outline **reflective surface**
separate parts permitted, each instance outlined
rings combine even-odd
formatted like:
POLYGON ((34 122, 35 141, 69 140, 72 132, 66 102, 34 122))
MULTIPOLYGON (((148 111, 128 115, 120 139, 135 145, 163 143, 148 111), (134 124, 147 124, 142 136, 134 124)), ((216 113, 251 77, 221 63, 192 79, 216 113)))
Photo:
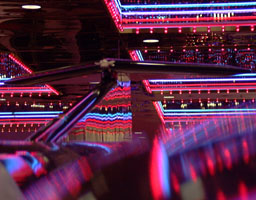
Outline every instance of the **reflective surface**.
POLYGON ((10 175, 17 183, 25 198, 30 199, 72 199, 82 197, 86 199, 93 197, 97 199, 229 199, 254 199, 255 183, 254 177, 255 165, 255 114, 256 110, 255 99, 255 74, 247 74, 222 77, 187 74, 180 75, 172 79, 173 74, 132 74, 118 74, 118 82, 92 110, 87 114, 55 144, 50 144, 23 142, 2 142, 0 161, 10 175))
POLYGON ((0 4, 1 15, 0 50, 14 53, 0 53, 0 199, 10 199, 1 195, 8 192, 15 199, 110 199, 174 199, 191 200, 216 199, 255 199, 256 184, 255 177, 255 103, 256 79, 255 74, 223 76, 232 70, 227 65, 239 66, 255 72, 255 2, 251 1, 211 2, 207 0, 193 1, 159 0, 108 0, 104 1, 96 0, 85 1, 77 0, 54 1, 48 0, 34 2, 41 5, 41 9, 32 11, 22 9, 23 1, 3 0, 0 4), (30 86, 26 85, 4 85, 7 79, 41 70, 56 68, 109 57, 128 58, 129 53, 134 62, 133 68, 129 65, 122 66, 120 72, 127 73, 114 74, 119 81, 101 101, 74 126, 65 131, 66 135, 55 143, 34 142, 24 141, 59 115, 63 115, 75 105, 103 80, 107 82, 97 70, 92 74, 69 73, 70 77, 65 79, 60 75, 50 83, 30 86), (163 63, 151 64, 142 60, 171 61, 182 65, 172 64, 169 69, 172 73, 157 73, 164 67, 163 63), (123 16, 122 21, 116 21, 115 5, 122 7, 123 16), (160 42, 152 44, 144 44, 144 39, 156 39, 160 42), (222 66, 221 70, 214 66, 204 65, 200 63, 213 63, 222 66), (121 22, 126 29, 122 33, 120 27, 114 25, 121 22), (159 12, 152 16, 141 11, 159 12), (210 74, 206 72, 210 67, 214 71, 210 74), (235 9, 234 13, 225 10, 235 9), (199 10, 200 14, 190 13, 199 10), (145 73, 151 70, 156 74, 145 73), (137 16, 133 12, 141 12, 137 16))

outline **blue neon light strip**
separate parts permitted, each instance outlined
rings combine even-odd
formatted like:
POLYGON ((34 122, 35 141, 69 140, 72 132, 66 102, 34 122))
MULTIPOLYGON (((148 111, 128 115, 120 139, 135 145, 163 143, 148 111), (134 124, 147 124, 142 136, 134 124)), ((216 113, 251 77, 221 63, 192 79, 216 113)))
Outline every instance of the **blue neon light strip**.
POLYGON ((36 111, 32 112, 0 112, 0 115, 25 115, 29 114, 28 115, 32 114, 36 115, 47 114, 61 114, 64 112, 62 111, 36 111))
POLYGON ((255 6, 256 4, 256 2, 239 2, 237 3, 213 3, 195 4, 170 4, 152 5, 122 5, 121 7, 125 9, 144 8, 153 8, 151 9, 160 8, 199 8, 216 7, 228 7, 251 6, 255 6))
POLYGON ((1 116, 0 114, 0 118, 12 119, 13 118, 54 118, 59 116, 57 115, 7 115, 1 116))
POLYGON ((185 15, 202 14, 217 14, 238 13, 249 13, 256 12, 256 9, 236 9, 230 10, 231 9, 227 10, 198 10, 180 11, 150 11, 144 12, 146 11, 139 12, 141 11, 127 12, 122 12, 122 14, 127 16, 134 15, 185 15))
POLYGON ((121 4, 119 0, 114 0, 116 6, 120 14, 122 14, 121 8, 121 4))
POLYGON ((94 113, 90 113, 85 116, 85 117, 80 120, 80 122, 85 121, 88 119, 95 119, 103 121, 109 121, 107 120, 111 121, 118 120, 120 119, 121 120, 131 120, 132 118, 132 114, 130 113, 123 113, 107 114, 94 113))
POLYGON ((226 7, 243 6, 255 6, 256 4, 256 2, 245 2, 227 3, 212 3, 194 4, 169 4, 147 5, 121 5, 120 0, 115 0, 115 3, 116 1, 119 7, 126 9, 144 8, 153 8, 151 9, 158 8, 196 8, 213 7, 226 7))
POLYGON ((178 110, 172 109, 164 109, 161 102, 158 102, 159 108, 160 106, 161 111, 164 116, 196 116, 215 115, 243 115, 256 114, 256 112, 252 112, 255 111, 256 111, 256 109, 182 109, 178 110), (169 113, 166 113, 167 112, 169 113))
POLYGON ((213 78, 197 79, 163 79, 149 80, 150 83, 160 83, 158 82, 166 83, 171 82, 169 83, 184 82, 226 82, 231 81, 229 82, 240 81, 256 81, 256 77, 254 78, 213 78))
POLYGON ((179 109, 181 110, 173 109, 164 109, 164 112, 191 112, 195 113, 197 112, 199 113, 204 112, 202 113, 211 112, 247 112, 256 111, 256 109, 179 109))
POLYGON ((232 75, 238 77, 243 77, 247 76, 248 77, 255 77, 256 75, 256 73, 246 73, 242 74, 238 74, 232 75))
POLYGON ((4 81, 9 80, 12 78, 0 78, 0 81, 4 81))
POLYGON ((144 61, 144 59, 142 55, 140 50, 136 50, 136 52, 138 56, 140 61, 144 61))
POLYGON ((221 113, 216 112, 214 113, 165 113, 164 116, 200 116, 215 115, 255 115, 256 113, 256 112, 219 112, 221 113))
POLYGON ((164 109, 161 102, 158 102, 158 103, 160 107, 163 112, 228 112, 226 111, 234 112, 238 112, 236 111, 240 112, 243 111, 247 112, 252 111, 256 111, 256 108, 250 109, 247 108, 243 109, 179 109, 181 110, 175 109, 164 109))
POLYGON ((0 82, 0 85, 4 85, 4 82, 0 82))

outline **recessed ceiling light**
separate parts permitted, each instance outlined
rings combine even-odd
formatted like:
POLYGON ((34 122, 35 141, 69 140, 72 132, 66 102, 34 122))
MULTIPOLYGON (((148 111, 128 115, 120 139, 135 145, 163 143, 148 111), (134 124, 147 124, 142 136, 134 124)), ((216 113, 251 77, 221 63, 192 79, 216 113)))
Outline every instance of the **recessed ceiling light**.
POLYGON ((158 43, 160 41, 157 39, 146 39, 142 41, 145 43, 158 43))
POLYGON ((42 7, 39 5, 34 5, 30 4, 32 5, 22 5, 22 8, 25 9, 36 10, 34 9, 39 9, 42 7))

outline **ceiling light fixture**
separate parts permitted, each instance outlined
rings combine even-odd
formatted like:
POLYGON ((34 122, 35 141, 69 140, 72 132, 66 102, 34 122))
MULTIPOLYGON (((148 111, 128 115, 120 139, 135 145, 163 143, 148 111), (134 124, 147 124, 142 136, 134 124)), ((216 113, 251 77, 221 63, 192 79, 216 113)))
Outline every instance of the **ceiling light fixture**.
POLYGON ((160 41, 157 39, 146 39, 142 41, 145 43, 158 43, 160 41))
POLYGON ((32 10, 41 9, 41 6, 40 5, 36 5, 32 4, 34 5, 30 4, 32 5, 22 5, 23 10, 24 9, 27 9, 32 10))

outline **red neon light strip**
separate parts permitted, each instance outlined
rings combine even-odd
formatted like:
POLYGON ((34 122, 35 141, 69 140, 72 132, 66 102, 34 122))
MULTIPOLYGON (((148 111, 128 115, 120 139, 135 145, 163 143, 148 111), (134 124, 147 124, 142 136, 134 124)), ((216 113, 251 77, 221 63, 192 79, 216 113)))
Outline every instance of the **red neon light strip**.
POLYGON ((47 87, 54 93, 57 95, 59 95, 59 92, 51 86, 47 84, 45 84, 46 86, 47 87))
POLYGON ((19 65, 26 71, 30 74, 34 72, 30 69, 19 60, 16 58, 15 58, 13 54, 9 54, 8 57, 13 61, 19 65))
POLYGON ((125 24, 123 25, 124 29, 134 29, 139 28, 143 29, 158 28, 180 28, 203 27, 210 27, 227 26, 255 26, 256 24, 255 22, 248 23, 247 21, 245 22, 236 22, 238 23, 233 22, 231 25, 231 23, 223 22, 224 23, 219 22, 207 23, 209 24, 204 23, 200 24, 201 23, 186 23, 168 24, 141 24, 135 25, 137 24, 128 25, 130 24, 125 24))
POLYGON ((122 92, 126 91, 130 91, 131 87, 123 87, 125 88, 116 87, 116 88, 110 91, 110 93, 114 93, 118 91, 122 92))
POLYGON ((27 90, 41 90, 39 89, 44 90, 50 90, 48 88, 44 87, 1 87, 1 90, 11 90, 9 89, 17 90, 19 89, 24 90, 22 89, 27 90))
POLYGON ((151 94, 152 92, 151 88, 150 87, 149 81, 147 80, 143 80, 143 83, 147 91, 147 92, 151 94))
POLYGON ((49 122, 50 121, 31 121, 27 122, 2 122, 4 123, 0 122, 0 125, 14 125, 12 126, 19 125, 27 124, 25 125, 30 124, 45 124, 49 122))
MULTIPOLYGON (((153 104, 157 112, 159 117, 160 117, 161 121, 165 123, 166 122, 173 122, 175 120, 190 120, 197 119, 195 120, 201 119, 199 120, 213 118, 217 119, 216 118, 216 116, 212 115, 214 116, 195 116, 187 117, 189 116, 183 117, 184 116, 180 117, 179 116, 167 117, 163 116, 163 114, 159 105, 157 102, 153 102, 153 104)), ((236 115, 232 116, 218 115, 217 117, 220 118, 231 118, 229 117, 236 118, 241 118, 241 116, 234 116, 236 115)), ((251 116, 245 116, 247 115, 243 116, 244 117, 253 117, 251 116)))
POLYGON ((199 86, 203 87, 218 86, 256 86, 256 83, 218 83, 196 84, 161 84, 157 85, 153 84, 155 85, 149 83, 149 85, 151 88, 164 87, 184 87, 199 86))
POLYGON ((114 100, 119 99, 117 98, 123 99, 127 98, 131 98, 131 95, 117 95, 119 96, 109 97, 105 97, 104 99, 105 101, 114 100))
MULTIPOLYGON (((32 70, 19 60, 16 58, 15 58, 13 54, 9 54, 8 56, 9 58, 20 66, 26 71, 30 74, 34 73, 33 72, 32 70)), ((59 95, 59 92, 49 85, 47 84, 45 84, 51 91, 57 95, 59 95)))
MULTIPOLYGON (((119 130, 117 131, 111 129, 108 131, 114 131, 116 132, 104 132, 104 129, 103 131, 101 127, 100 130, 86 130, 86 133, 90 134, 101 134, 99 135, 106 134, 112 134, 110 135, 117 134, 123 134, 123 135, 127 134, 131 134, 130 130, 119 130)), ((76 132, 72 134, 74 135, 84 135, 85 133, 84 131, 79 131, 81 132, 76 132)), ((119 141, 123 141, 127 139, 123 138, 119 141)), ((91 127, 96 129, 98 128, 96 127, 91 127)))
POLYGON ((43 90, 41 89, 30 89, 32 90, 26 89, 17 89, 7 88, 9 89, 0 88, 0 93, 4 94, 11 93, 48 93, 52 91, 48 89, 43 90))
POLYGON ((132 125, 131 124, 129 125, 119 124, 121 125, 116 125, 106 126, 105 124, 101 126, 96 123, 94 125, 93 123, 87 124, 78 123, 78 125, 83 125, 87 127, 101 129, 121 129, 119 128, 124 129, 131 129, 132 125))
POLYGON ((161 109, 158 103, 157 102, 153 102, 153 104, 157 112, 159 117, 164 124, 165 121, 163 115, 161 111, 161 109))
MULTIPOLYGON (((237 118, 241 119, 241 115, 239 116, 231 115, 227 116, 223 115, 224 116, 220 115, 216 116, 212 115, 214 116, 201 116, 185 117, 164 117, 164 121, 167 122, 174 122, 172 121, 176 122, 173 120, 179 120, 177 121, 181 120, 188 121, 195 119, 199 120, 200 118, 200 120, 204 119, 215 118, 217 121, 220 118, 228 118, 226 119, 233 118, 237 118)), ((242 116, 245 117, 252 118, 253 115, 248 116, 246 115, 242 116)))
POLYGON ((91 123, 90 122, 94 123, 105 124, 114 124, 118 123, 123 124, 127 124, 132 123, 132 120, 119 120, 109 121, 111 120, 105 121, 94 119, 88 119, 84 122, 80 122, 83 123, 89 123, 87 122, 91 123))
POLYGON ((54 119, 52 118, 27 118, 23 119, 21 118, 17 119, 13 118, 14 119, 2 119, 0 120, 0 124, 7 123, 22 123, 20 124, 25 123, 40 123, 38 122, 43 123, 47 122, 54 119))
POLYGON ((0 90, 0 93, 4 94, 17 93, 48 93, 51 91, 45 91, 37 90, 39 91, 35 90, 18 90, 4 91, 0 90))
POLYGON ((137 51, 132 50, 134 51, 129 51, 129 54, 132 60, 135 61, 140 61, 140 60, 136 52, 137 51))
POLYGON ((110 104, 112 105, 97 105, 94 107, 99 108, 116 108, 123 107, 127 108, 131 106, 131 104, 120 104, 114 105, 110 104))
POLYGON ((107 7, 109 12, 112 17, 117 28, 121 30, 122 32, 123 28, 121 24, 121 17, 119 13, 117 8, 116 7, 115 3, 112 4, 112 2, 108 2, 108 0, 104 0, 105 3, 107 7))
POLYGON ((164 88, 154 89, 150 89, 153 91, 179 91, 200 90, 237 90, 237 89, 241 90, 245 90, 256 89, 256 86, 249 87, 243 86, 239 86, 241 87, 222 87, 224 88, 218 87, 219 88, 215 87, 208 87, 210 88, 204 87, 205 88, 201 87, 197 87, 185 88, 164 88))
POLYGON ((173 18, 155 19, 122 19, 123 23, 130 23, 147 22, 153 23, 156 22, 180 22, 178 21, 183 22, 193 21, 191 22, 200 21, 223 21, 228 22, 226 21, 244 20, 255 20, 256 18, 256 16, 238 16, 234 17, 226 17, 221 18, 213 17, 208 17, 194 18, 196 17, 190 18, 192 17, 186 18, 173 18))
POLYGON ((240 90, 252 89, 256 89, 256 83, 213 83, 215 84, 210 83, 206 85, 200 84, 174 84, 156 85, 151 85, 148 80, 143 80, 143 82, 146 88, 149 87, 150 89, 150 93, 152 93, 152 91, 180 91, 199 90, 227 90, 227 89, 231 90, 235 90, 239 89, 240 90), (208 87, 210 86, 224 86, 222 87, 217 88, 215 87, 208 87), (198 86, 196 87, 190 87, 192 86, 198 86))

